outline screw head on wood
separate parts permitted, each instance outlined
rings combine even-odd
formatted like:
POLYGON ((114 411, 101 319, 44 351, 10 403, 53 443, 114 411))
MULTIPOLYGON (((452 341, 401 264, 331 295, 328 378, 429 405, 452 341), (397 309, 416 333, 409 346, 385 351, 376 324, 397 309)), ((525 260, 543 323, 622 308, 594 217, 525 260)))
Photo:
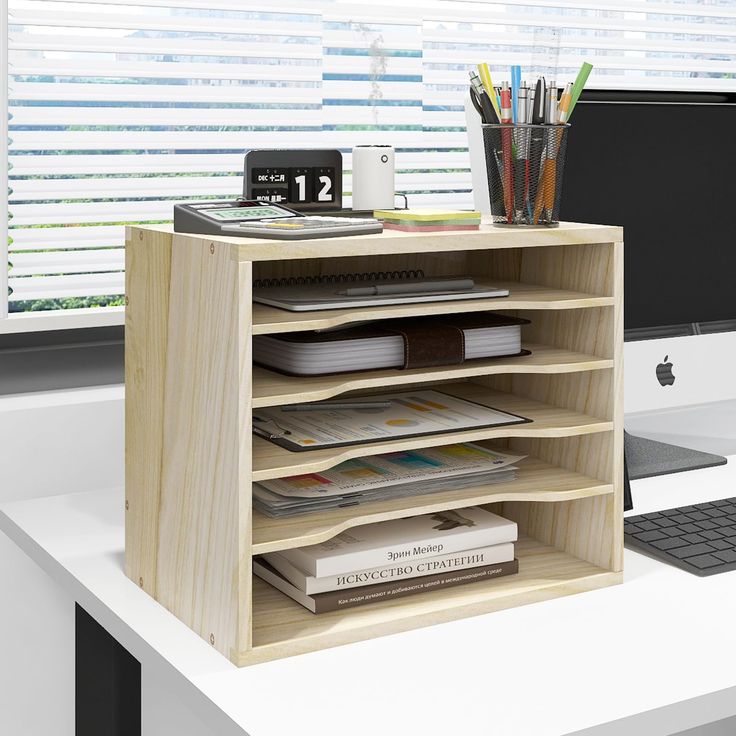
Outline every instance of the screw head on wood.
POLYGON ((209 249, 211 254, 214 254, 215 250, 215 248, 214 243, 210 243, 210 245, 209 249))
POLYGON ((139 581, 139 587, 143 588, 143 579, 144 578, 140 577, 138 583, 139 581))
POLYGON ((127 295, 125 295, 124 300, 125 307, 129 305, 129 299, 127 295))
POLYGON ((129 509, 129 502, 126 498, 125 503, 125 510, 128 511, 129 509))
POLYGON ((211 633, 209 639, 211 645, 214 646, 215 644, 215 638, 214 634, 211 633))
POLYGON ((143 240, 144 239, 144 235, 143 231, 139 231, 139 240, 143 240))

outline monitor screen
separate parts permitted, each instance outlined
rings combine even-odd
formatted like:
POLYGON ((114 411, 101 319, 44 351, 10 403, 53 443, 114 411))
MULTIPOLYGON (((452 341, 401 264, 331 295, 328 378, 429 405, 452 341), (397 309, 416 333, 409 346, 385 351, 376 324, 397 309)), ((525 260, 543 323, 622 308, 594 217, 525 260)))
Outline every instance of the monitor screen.
MULTIPOLYGON (((701 99, 723 98, 724 102, 706 103, 693 101, 694 95, 660 94, 661 102, 646 102, 641 94, 631 93, 638 102, 579 102, 575 109, 569 134, 561 207, 562 220, 623 225, 625 246, 625 328, 644 328, 736 319, 736 104, 726 96, 710 96, 701 99)), ((626 93, 610 93, 610 97, 621 99, 626 93)), ((599 101, 607 93, 597 92, 599 101)))

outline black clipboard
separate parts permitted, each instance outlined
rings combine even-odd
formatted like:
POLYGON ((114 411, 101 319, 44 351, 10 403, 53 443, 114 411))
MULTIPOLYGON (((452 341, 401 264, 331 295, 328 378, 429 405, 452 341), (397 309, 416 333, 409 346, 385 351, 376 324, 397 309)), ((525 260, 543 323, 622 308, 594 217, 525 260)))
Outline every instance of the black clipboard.
MULTIPOLYGON (((451 437, 454 431, 445 429, 412 433, 389 438, 361 439, 337 443, 322 444, 313 446, 302 446, 288 439, 288 432, 276 433, 264 427, 258 427, 259 418, 254 410, 253 417, 253 431, 256 435, 292 452, 305 452, 357 445, 380 445, 387 442, 393 443, 405 439, 443 434, 447 434, 451 437)), ((475 401, 432 389, 423 389, 433 391, 451 398, 471 404, 509 416, 509 421, 469 427, 459 428, 456 432, 470 431, 532 423, 531 419, 475 401)), ((364 399, 374 398, 372 396, 360 397, 364 399)), ((402 397, 406 394, 395 394, 402 397)), ((274 422, 262 422, 268 424, 274 422)), ((454 442, 450 438, 449 443, 454 442)))

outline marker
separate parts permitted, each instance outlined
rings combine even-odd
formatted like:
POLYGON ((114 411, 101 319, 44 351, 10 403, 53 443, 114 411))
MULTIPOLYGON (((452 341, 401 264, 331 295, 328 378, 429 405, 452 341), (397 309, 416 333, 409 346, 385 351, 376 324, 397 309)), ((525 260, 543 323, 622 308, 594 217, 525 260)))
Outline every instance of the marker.
POLYGON ((477 65, 478 74, 493 106, 497 116, 500 120, 500 111, 488 64, 482 63, 477 65))

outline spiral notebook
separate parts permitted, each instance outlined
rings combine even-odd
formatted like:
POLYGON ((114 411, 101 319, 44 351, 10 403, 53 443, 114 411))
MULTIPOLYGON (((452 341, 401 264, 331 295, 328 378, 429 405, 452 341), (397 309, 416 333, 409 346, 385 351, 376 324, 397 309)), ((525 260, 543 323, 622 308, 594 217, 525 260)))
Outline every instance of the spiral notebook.
POLYGON ((426 302, 446 301, 502 297, 508 296, 508 289, 476 283, 469 277, 443 276, 426 277, 421 269, 403 271, 350 273, 309 277, 293 277, 255 280, 253 284, 253 301, 291 311, 307 311, 426 302), (377 287, 388 285, 395 286, 404 283, 407 287, 407 293, 395 292, 390 294, 352 295, 345 293, 356 288, 377 287), (443 290, 442 283, 449 285, 470 281, 472 285, 468 288, 443 290))

